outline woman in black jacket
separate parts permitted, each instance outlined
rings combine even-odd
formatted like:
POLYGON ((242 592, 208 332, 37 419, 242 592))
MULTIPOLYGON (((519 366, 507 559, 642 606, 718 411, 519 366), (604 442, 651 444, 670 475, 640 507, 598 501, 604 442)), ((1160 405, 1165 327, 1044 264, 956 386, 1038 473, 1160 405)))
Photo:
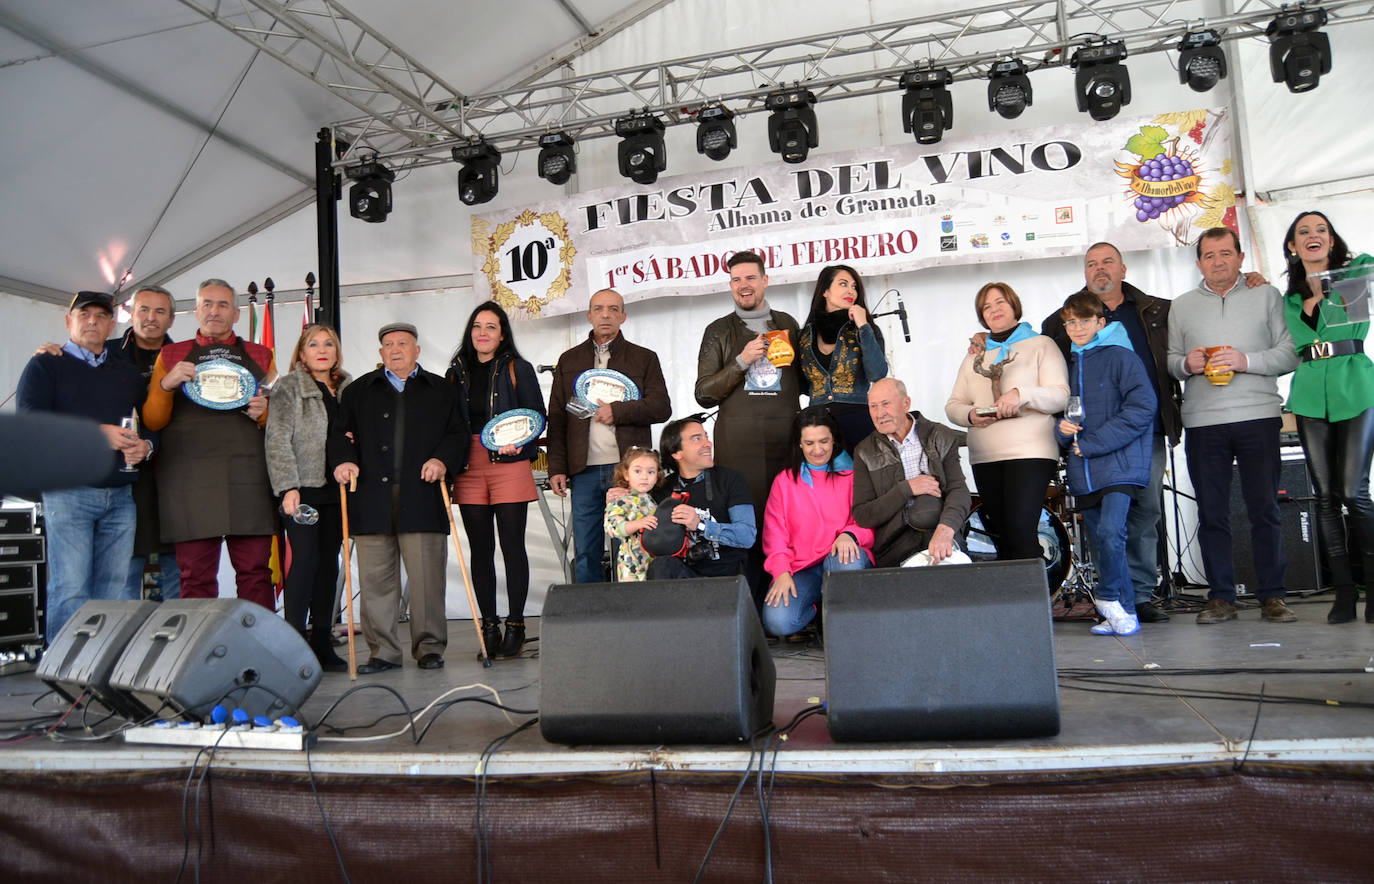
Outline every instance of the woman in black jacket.
POLYGON ((508 315, 495 301, 480 303, 468 319, 463 340, 452 359, 446 378, 459 389, 460 401, 474 435, 467 469, 454 480, 455 496, 470 546, 471 574, 482 619, 483 640, 491 656, 518 656, 525 640, 523 613, 528 593, 529 565, 525 547, 527 505, 538 497, 530 463, 537 454, 537 439, 519 448, 508 444, 492 452, 483 447, 480 431, 489 420, 517 407, 546 413, 535 370, 516 350, 508 315), (504 560, 508 608, 505 633, 502 637, 496 603, 495 543, 498 534, 504 560))

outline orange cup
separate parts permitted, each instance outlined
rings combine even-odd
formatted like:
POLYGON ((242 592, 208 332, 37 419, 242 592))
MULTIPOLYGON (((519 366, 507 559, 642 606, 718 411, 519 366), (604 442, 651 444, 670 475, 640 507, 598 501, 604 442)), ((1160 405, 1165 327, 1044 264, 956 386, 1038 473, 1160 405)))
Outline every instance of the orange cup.
POLYGON ((1229 384, 1234 376, 1234 371, 1228 368, 1224 369, 1213 367, 1212 358, 1221 351, 1233 349, 1228 345, 1223 345, 1205 348, 1207 360, 1204 371, 1207 380, 1214 385, 1223 386, 1229 384))

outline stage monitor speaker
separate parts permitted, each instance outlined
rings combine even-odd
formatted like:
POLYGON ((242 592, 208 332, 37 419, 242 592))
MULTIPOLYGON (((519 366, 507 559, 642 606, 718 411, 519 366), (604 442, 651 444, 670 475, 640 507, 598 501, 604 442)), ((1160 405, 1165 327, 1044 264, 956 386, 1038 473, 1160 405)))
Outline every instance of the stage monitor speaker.
POLYGON ((1060 710, 1049 595, 1043 562, 1031 560, 829 573, 825 578, 823 612, 826 653, 827 715, 829 732, 835 741, 886 741, 1015 738, 1055 735, 1060 731, 1060 710))
POLYGON ((276 614, 252 602, 236 599, 180 599, 161 603, 130 641, 110 678, 111 685, 127 691, 163 718, 178 714, 192 720, 206 720, 215 704, 242 709, 251 717, 262 715, 273 718, 296 713, 321 680, 321 669, 312 650, 296 630, 276 614))
POLYGON ((126 691, 111 687, 110 680, 113 670, 131 639, 157 607, 155 602, 128 600, 93 600, 85 603, 73 614, 47 648, 37 669, 38 677, 65 698, 73 702, 86 691, 112 711, 131 721, 141 720, 150 714, 150 710, 126 691))
POLYGON ((550 589, 543 609, 540 637, 540 727, 545 740, 568 744, 679 744, 728 743, 747 739, 772 721, 776 672, 747 583, 740 577, 632 583, 561 585, 550 589))
MULTIPOLYGON (((1321 588, 1314 495, 1310 485, 1304 457, 1301 448, 1284 448, 1281 453, 1282 458, 1278 496, 1282 543, 1286 558, 1285 585, 1288 592, 1312 591, 1321 588)), ((1241 488, 1238 468, 1233 467, 1230 503, 1235 582, 1239 592, 1253 594, 1260 588, 1252 556, 1251 526, 1241 488)))

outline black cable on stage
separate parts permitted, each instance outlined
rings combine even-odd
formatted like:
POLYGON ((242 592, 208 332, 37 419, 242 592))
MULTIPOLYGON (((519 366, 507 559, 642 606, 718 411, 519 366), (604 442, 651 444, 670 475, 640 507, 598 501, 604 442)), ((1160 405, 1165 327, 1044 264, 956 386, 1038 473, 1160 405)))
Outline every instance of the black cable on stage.
POLYGON ((823 703, 804 708, 794 715, 792 719, 780 729, 774 731, 765 742, 759 761, 759 774, 760 806, 764 837, 766 869, 766 881, 772 882, 771 825, 771 804, 775 780, 777 756, 782 743, 791 732, 807 718, 824 713, 826 707, 823 703), (763 783, 763 766, 771 742, 773 749, 772 761, 769 768, 766 792, 763 783))
POLYGON ((318 790, 312 766, 310 741, 306 740, 305 745, 308 779, 322 821, 334 852, 341 873, 346 884, 352 884, 348 873, 334 832, 323 807, 322 800, 318 790))
POLYGON ((487 842, 485 807, 486 777, 489 763, 499 749, 512 738, 537 723, 539 719, 535 717, 524 722, 512 730, 490 742, 479 756, 479 764, 475 784, 475 804, 477 844, 477 882, 491 881, 490 858, 487 842))
MULTIPOLYGON (((502 704, 484 697, 476 696, 468 696, 445 701, 434 708, 442 711, 453 705, 464 702, 475 702, 490 706, 499 710, 513 714, 528 715, 537 714, 538 709, 520 709, 502 704)), ((349 731, 371 728, 390 718, 406 715, 405 711, 382 714, 369 722, 343 726, 328 726, 329 731, 334 735, 344 735, 349 731)), ((421 739, 434 720, 430 721, 419 735, 421 739)))
POLYGON ((418 745, 443 712, 455 705, 465 702, 475 702, 485 704, 504 711, 516 714, 533 715, 538 713, 538 709, 515 709, 496 702, 484 697, 474 696, 468 696, 446 701, 435 707, 435 711, 431 718, 420 731, 414 742, 418 745))
POLYGON ((657 795, 656 770, 651 767, 649 771, 651 792, 651 814, 655 859, 656 868, 662 870, 661 857, 661 849, 659 827, 659 819, 657 795))
POLYGON ((202 755, 211 747, 202 747, 197 753, 189 770, 183 790, 181 814, 183 831, 183 854, 180 866, 173 884, 179 884, 183 876, 189 856, 190 836, 190 828, 188 816, 188 808, 190 793, 190 787, 202 755))
POLYGON ((313 727, 307 727, 306 730, 315 730, 323 726, 328 717, 335 711, 344 700, 356 693, 367 690, 382 690, 394 696, 403 708, 407 717, 410 721, 412 734, 415 730, 414 713, 403 696, 395 689, 387 685, 376 683, 369 683, 350 688, 330 705, 313 727))
POLYGON ((1262 709, 1264 702, 1264 695, 1265 685, 1263 682, 1260 689, 1258 702, 1256 704, 1255 717, 1253 722, 1251 731, 1247 740, 1245 751, 1240 759, 1234 764, 1233 768, 1236 772, 1240 772, 1243 768, 1248 758, 1256 735, 1262 709))
POLYGON ((700 864, 697 874, 693 880, 694 884, 699 884, 712 855, 732 814, 738 798, 753 772, 754 757, 756 752, 755 741, 759 735, 771 731, 773 725, 769 724, 750 737, 749 743, 750 753, 743 776, 739 780, 727 806, 726 812, 715 833, 700 864))

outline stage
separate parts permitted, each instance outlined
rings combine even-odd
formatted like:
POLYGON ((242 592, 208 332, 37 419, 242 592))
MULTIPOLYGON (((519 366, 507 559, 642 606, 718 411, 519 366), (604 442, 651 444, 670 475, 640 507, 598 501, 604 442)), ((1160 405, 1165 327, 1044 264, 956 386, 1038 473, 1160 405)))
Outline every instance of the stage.
MULTIPOLYGON (((818 714, 754 752, 747 746, 567 747, 546 743, 535 725, 510 735, 535 715, 467 701, 429 711, 409 730, 401 700, 415 713, 459 686, 485 684, 512 710, 538 709, 538 643, 521 658, 481 668, 470 621, 451 621, 446 669, 393 671, 357 679, 328 673, 302 712, 320 736, 309 752, 218 748, 215 752, 94 740, 117 724, 69 715, 57 735, 0 745, 0 868, 6 881, 176 879, 344 880, 340 859, 351 880, 557 881, 692 880, 710 851, 703 881, 794 880, 854 881, 936 879, 1369 880, 1374 789, 1374 625, 1326 625, 1327 595, 1294 602, 1297 624, 1264 624, 1254 603, 1243 604, 1239 621, 1199 628, 1186 611, 1127 638, 1091 636, 1085 620, 1054 624, 1062 708, 1062 733, 1037 740, 835 745, 818 714), (751 764, 754 771, 731 810, 731 798, 751 764)), ((814 643, 772 645, 778 676, 774 723, 780 728, 826 696, 824 652, 814 643)), ((0 679, 0 716, 12 733, 17 721, 67 709, 29 672, 0 679)), ((471 687, 446 696, 496 699, 488 689, 471 687)))

